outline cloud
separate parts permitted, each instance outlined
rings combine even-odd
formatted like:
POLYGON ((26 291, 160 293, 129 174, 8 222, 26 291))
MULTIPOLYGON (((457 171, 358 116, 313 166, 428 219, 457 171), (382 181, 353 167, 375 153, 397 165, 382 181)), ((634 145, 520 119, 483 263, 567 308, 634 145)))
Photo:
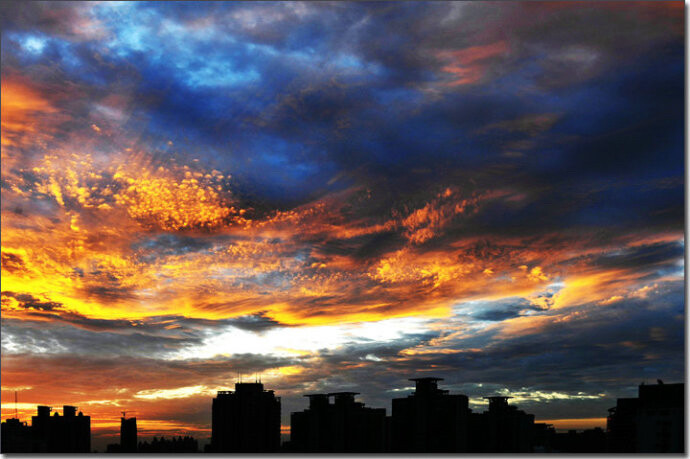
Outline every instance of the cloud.
POLYGON ((560 117, 558 114, 547 113, 543 114, 526 115, 516 119, 500 121, 489 124, 477 131, 482 134, 494 131, 502 131, 523 133, 531 137, 551 129, 560 117))
POLYGON ((32 28, 38 21, 42 32, 52 34, 74 40, 86 40, 102 38, 105 32, 102 24, 88 16, 91 6, 72 4, 64 4, 53 7, 44 3, 38 2, 28 5, 15 1, 10 1, 3 4, 3 26, 10 28, 32 28))
MULTIPOLYGON (((38 140, 48 138, 47 134, 54 128, 54 122, 57 109, 40 91, 27 85, 18 78, 3 78, 2 87, 2 140, 3 152, 13 147, 33 145, 38 140)), ((6 153, 4 153, 2 162, 6 162, 6 153)))
POLYGON ((31 309, 43 311, 52 311, 56 309, 61 309, 62 305, 59 303, 48 301, 41 301, 40 299, 36 298, 29 294, 20 294, 8 291, 2 291, 3 301, 3 307, 7 304, 9 308, 17 307, 27 309, 31 309))
POLYGON ((259 313, 253 315, 243 316, 228 320, 227 322, 233 326, 243 330, 259 332, 273 328, 285 325, 265 316, 265 313, 259 313))
POLYGON ((17 271, 21 271, 23 268, 23 261, 19 255, 7 252, 2 252, 2 269, 7 271, 11 273, 17 271))
POLYGON ((502 55, 508 51, 508 47, 506 41, 501 41, 490 44, 474 46, 458 50, 439 51, 437 55, 441 60, 445 60, 447 63, 441 70, 451 75, 452 79, 446 83, 449 86, 453 86, 473 84, 478 82, 484 77, 485 65, 484 61, 493 57, 502 55))

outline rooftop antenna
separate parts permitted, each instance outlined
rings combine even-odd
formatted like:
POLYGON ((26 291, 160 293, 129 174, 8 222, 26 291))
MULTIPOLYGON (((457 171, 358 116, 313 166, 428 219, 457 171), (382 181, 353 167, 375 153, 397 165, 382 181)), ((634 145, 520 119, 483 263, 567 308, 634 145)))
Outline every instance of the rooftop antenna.
POLYGON ((17 392, 15 389, 15 401, 14 399, 15 405, 15 418, 19 419, 18 418, 17 401, 17 392))
POLYGON ((124 418, 126 418, 126 411, 121 411, 123 419, 124 418))

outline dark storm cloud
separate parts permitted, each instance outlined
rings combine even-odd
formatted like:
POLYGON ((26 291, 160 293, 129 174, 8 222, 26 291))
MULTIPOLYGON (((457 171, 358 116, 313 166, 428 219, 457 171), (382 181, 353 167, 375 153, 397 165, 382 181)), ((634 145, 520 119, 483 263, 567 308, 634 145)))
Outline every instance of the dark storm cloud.
POLYGON ((67 326, 53 326, 49 328, 40 327, 40 322, 19 322, 9 319, 3 321, 3 354, 13 353, 13 347, 18 346, 22 349, 37 353, 59 353, 69 355, 113 356, 131 356, 164 355, 189 345, 199 343, 201 339, 181 334, 174 336, 156 336, 144 333, 132 332, 124 334, 108 332, 103 329, 92 331, 82 328, 67 326))
POLYGON ((63 2, 56 4, 48 2, 24 2, 11 0, 3 3, 0 9, 2 13, 0 22, 4 30, 10 29, 26 29, 39 31, 46 34, 50 34, 73 39, 79 37, 78 25, 84 26, 86 17, 83 10, 77 2, 63 2))
POLYGON ((242 316, 224 321, 226 323, 234 327, 244 330, 256 332, 259 332, 278 327, 288 326, 266 316, 265 313, 259 313, 254 315, 242 316))
MULTIPOLYGON (((42 311, 34 315, 35 321, 4 318, 2 325, 5 346, 4 352, 14 353, 14 348, 31 349, 39 354, 43 348, 52 353, 102 355, 154 356, 161 357, 181 350, 189 346, 202 344, 208 334, 229 326, 258 333, 284 325, 261 314, 252 315, 217 321, 188 318, 180 316, 161 316, 148 318, 144 320, 109 320, 88 318, 79 314, 62 310, 62 305, 58 303, 41 302, 29 295, 18 295, 11 292, 3 292, 3 296, 16 298, 24 308, 42 311), (43 326, 46 320, 62 323, 66 325, 47 327, 43 326), (45 314, 54 310, 58 312, 45 314)), ((26 318, 32 318, 31 313, 26 318)))
POLYGON ((1 296, 8 298, 14 298, 17 302, 19 307, 26 309, 32 309, 42 311, 51 311, 62 308, 62 304, 50 301, 43 301, 29 294, 22 294, 9 291, 3 291, 1 296))
POLYGON ((471 318, 482 321, 495 321, 499 322, 508 319, 521 316, 526 312, 538 310, 540 309, 524 299, 520 298, 521 299, 511 299, 492 303, 492 307, 483 309, 478 312, 471 315, 471 318))
POLYGON ((95 298, 101 301, 114 301, 134 298, 133 288, 125 287, 118 285, 118 282, 112 282, 111 285, 95 285, 89 286, 84 289, 86 296, 90 298, 95 298))
POLYGON ((225 242, 230 238, 221 237, 217 237, 213 239, 194 237, 176 234, 160 234, 144 240, 138 241, 132 245, 132 248, 142 260, 151 261, 173 255, 182 255, 197 252, 205 252, 210 250, 217 244, 225 242))
POLYGON ((335 351, 324 351, 320 353, 320 358, 319 365, 324 363, 330 365, 334 368, 343 365, 359 363, 363 361, 371 361, 382 360, 395 357, 403 350, 419 345, 424 345, 430 340, 439 336, 439 332, 429 331, 430 332, 411 334, 404 334, 399 338, 392 341, 384 342, 360 340, 347 343, 342 346, 335 351))
POLYGON ((674 267, 678 268, 678 262, 683 258, 684 252, 684 245, 678 242, 666 242, 647 245, 642 245, 628 249, 619 250, 612 253, 605 253, 595 259, 596 265, 606 268, 624 268, 633 269, 636 271, 656 269, 657 270, 668 270, 674 267))
POLYGON ((1 259, 2 269, 6 270, 10 272, 21 271, 24 267, 24 263, 21 257, 18 255, 10 253, 2 252, 1 259))
MULTIPOLYGON (((111 75, 138 73, 141 86, 135 89, 140 110, 148 113, 149 131, 193 148, 203 142, 211 156, 203 159, 225 170, 229 166, 246 193, 255 193, 281 205, 303 202, 342 185, 327 185, 338 172, 360 168, 357 181, 374 182, 381 176, 398 177, 405 187, 420 188, 425 184, 413 170, 423 166, 435 168, 434 180, 452 182, 458 168, 485 186, 492 182, 492 167, 503 152, 516 157, 500 159, 518 189, 546 189, 553 198, 533 203, 543 214, 541 224, 564 222, 558 209, 567 201, 575 211, 566 224, 581 222, 611 223, 637 219, 616 196, 606 191, 592 210, 578 194, 580 185, 569 192, 565 185, 613 168, 629 178, 672 173, 682 150, 682 127, 667 120, 680 119, 671 109, 682 114, 681 89, 674 76, 682 71, 681 48, 672 46, 681 30, 672 11, 643 3, 621 9, 586 5, 545 6, 541 13, 551 18, 540 22, 531 4, 504 5, 500 10, 491 4, 429 3, 392 6, 380 4, 300 4, 214 5, 204 13, 185 3, 154 8, 146 3, 127 7, 141 13, 139 22, 128 18, 107 34, 112 53, 94 61, 87 43, 80 42, 66 32, 57 35, 70 40, 92 71, 108 68, 111 75), (456 49, 477 57, 488 53, 475 45, 477 33, 482 35, 482 46, 505 42, 506 51, 482 60, 478 71, 505 91, 480 88, 470 91, 441 85, 445 62, 437 53, 456 49), (177 21, 185 32, 177 37, 156 25, 160 17, 177 21), (437 86, 444 95, 433 99, 420 90, 422 84, 437 86), (531 82, 550 88, 535 90, 528 99, 518 91, 531 82), (177 56, 183 73, 167 70, 172 54, 177 56), (211 36, 227 45, 223 49, 205 46, 211 36), (486 136, 487 129, 508 131, 509 137, 486 136), (583 140, 580 132, 592 133, 592 125, 602 134, 583 140), (316 43, 313 54, 291 54, 316 43), (564 114, 555 125, 544 113, 564 114), (601 203, 616 205, 617 216, 612 216, 601 203), (583 99, 600 100, 597 111, 583 99), (196 35, 197 27, 207 27, 208 35, 196 35), (232 61, 223 80, 221 66, 232 61), (525 62, 541 70, 539 79, 525 62), (194 65, 202 65, 198 73, 189 74, 194 65), (664 53, 651 53, 654 47, 663 47, 664 53), (149 49, 162 59, 150 59, 149 49), (288 187, 293 197, 280 191, 288 187)), ((40 3, 30 15, 16 5, 7 11, 23 11, 8 23, 8 29, 35 29, 52 34, 58 17, 66 13, 105 23, 119 14, 115 8, 78 9, 69 3, 59 15, 40 3)), ((677 208, 680 188, 653 195, 638 193, 633 182, 625 193, 636 193, 652 213, 661 202, 677 208)), ((533 224, 535 218, 527 208, 525 224, 533 224)), ((66 63, 64 54, 55 58, 66 63)))
POLYGON ((391 252, 402 246, 407 242, 400 232, 386 231, 380 233, 355 237, 347 239, 329 239, 321 243, 318 247, 318 251, 323 254, 327 255, 331 254, 351 256, 357 259, 365 260, 368 259, 376 259, 386 253, 391 252))
MULTIPOLYGON (((536 333, 498 338, 493 332, 476 334, 451 345, 455 348, 480 348, 472 351, 453 354, 429 354, 420 356, 425 365, 436 365, 442 368, 463 368, 455 377, 470 382, 504 384, 510 387, 521 385, 538 386, 546 390, 554 390, 556 386, 576 392, 591 375, 609 374, 612 379, 620 371, 620 377, 633 379, 643 374, 658 371, 678 377, 680 369, 674 362, 683 348, 683 287, 677 283, 649 298, 627 300, 605 307, 593 308, 584 306, 567 321, 552 321, 536 333)), ((422 362, 406 361, 398 362, 402 367, 419 368, 422 362)))
POLYGON ((164 360, 152 358, 125 356, 115 358, 111 356, 14 354, 3 358, 7 365, 22 371, 32 368, 42 370, 36 374, 38 380, 33 382, 38 385, 52 380, 51 387, 65 387, 71 390, 100 391, 120 387, 132 382, 136 382, 132 389, 136 390, 141 389, 160 388, 162 380, 167 382, 164 387, 194 386, 202 381, 210 385, 230 386, 239 369, 254 369, 258 371, 294 364, 296 360, 251 354, 243 354, 230 357, 220 357, 209 360, 200 359, 190 360, 164 360), (79 373, 80 378, 74 378, 74 374, 58 370, 70 367, 79 373))

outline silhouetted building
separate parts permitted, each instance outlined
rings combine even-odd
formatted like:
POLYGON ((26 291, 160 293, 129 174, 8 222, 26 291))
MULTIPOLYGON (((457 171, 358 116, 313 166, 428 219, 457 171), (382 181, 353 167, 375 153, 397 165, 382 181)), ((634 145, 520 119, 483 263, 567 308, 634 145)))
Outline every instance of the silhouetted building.
POLYGON ((638 398, 628 398, 618 399, 616 407, 609 409, 609 415, 607 420, 608 452, 621 452, 660 453, 664 452, 679 453, 684 452, 684 384, 663 384, 660 380, 657 385, 640 385, 638 389, 638 398))
POLYGON ((608 452, 632 453, 636 451, 636 447, 637 425, 636 420, 639 403, 639 399, 635 398, 619 398, 617 401, 617 406, 609 409, 609 415, 607 419, 607 434, 608 452))
POLYGON ((136 417, 127 419, 123 417, 121 418, 120 437, 120 452, 125 453, 133 453, 137 452, 137 430, 136 417))
POLYGON ((533 427, 533 452, 538 453, 549 453, 553 452, 553 445, 556 434, 555 428, 551 424, 541 423, 535 423, 533 427))
POLYGON ((385 416, 384 435, 384 452, 391 452, 393 443, 393 425, 392 416, 385 416))
POLYGON ((554 434, 551 440, 551 452, 556 453, 603 453, 607 452, 606 432, 602 428, 598 428, 589 429, 579 432, 575 430, 570 430, 567 432, 554 434))
POLYGON ((332 450, 330 416, 331 406, 329 402, 329 396, 326 394, 309 394, 304 396, 309 398, 309 407, 304 411, 291 413, 291 431, 288 451, 292 452, 328 452, 332 450))
POLYGON ((510 397, 502 396, 484 397, 489 400, 489 410, 482 413, 473 413, 470 422, 470 451, 482 453, 486 452, 497 453, 514 453, 533 452, 534 426, 534 415, 528 414, 507 403, 510 397))
POLYGON ((355 401, 356 392, 338 392, 327 394, 311 394, 306 396, 310 399, 309 407, 304 411, 291 413, 291 437, 289 451, 298 452, 345 453, 372 453, 385 451, 385 431, 386 419, 385 408, 373 408, 365 407, 363 403, 355 401), (334 397, 334 403, 330 403, 330 397, 334 397))
POLYGON ((26 423, 15 418, 11 418, 0 424, 0 453, 29 453, 33 452, 31 428, 26 423))
POLYGON ((391 448, 393 452, 436 453, 464 452, 468 451, 468 441, 467 437, 470 412, 468 405, 468 398, 464 395, 450 395, 447 390, 438 389, 437 384, 443 378, 417 378, 411 380, 416 382, 416 390, 407 398, 393 399, 392 404, 392 441, 391 448))
POLYGON ((47 406, 38 406, 38 415, 32 417, 32 432, 34 447, 34 452, 41 453, 90 453, 90 416, 84 416, 82 412, 76 413, 76 407, 64 405, 62 417, 56 412, 51 416, 51 408, 47 406))
POLYGON ((163 437, 160 438, 154 437, 150 443, 145 441, 138 443, 138 453, 198 453, 199 451, 197 440, 190 436, 180 437, 172 437, 169 441, 163 437))
POLYGON ((218 453, 232 452, 255 453, 265 453, 276 452, 280 449, 281 405, 280 398, 274 396, 274 392, 263 388, 263 383, 235 383, 235 391, 219 391, 212 404, 212 428, 211 451, 218 453))

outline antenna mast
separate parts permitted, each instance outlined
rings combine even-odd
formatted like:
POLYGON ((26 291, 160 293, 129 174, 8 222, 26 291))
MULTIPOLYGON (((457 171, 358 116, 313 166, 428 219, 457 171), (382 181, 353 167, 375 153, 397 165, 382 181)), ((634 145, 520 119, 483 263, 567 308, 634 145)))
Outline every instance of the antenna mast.
POLYGON ((17 392, 15 389, 15 398, 14 402, 15 406, 15 418, 19 419, 18 418, 17 401, 17 392))

